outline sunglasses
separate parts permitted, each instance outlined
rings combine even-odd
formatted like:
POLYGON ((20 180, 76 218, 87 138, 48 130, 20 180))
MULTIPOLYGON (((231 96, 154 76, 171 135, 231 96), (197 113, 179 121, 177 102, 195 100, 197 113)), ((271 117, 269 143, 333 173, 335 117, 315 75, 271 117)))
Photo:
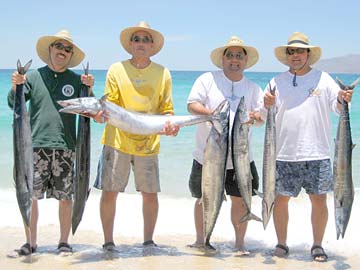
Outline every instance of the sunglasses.
POLYGON ((228 60, 233 59, 234 57, 238 60, 243 60, 245 56, 245 54, 239 52, 235 54, 231 52, 227 52, 225 55, 228 60))
POLYGON ((60 42, 55 42, 57 43, 53 43, 51 46, 55 47, 58 50, 63 50, 68 53, 71 53, 73 50, 73 46, 66 46, 60 42))
POLYGON ((294 55, 295 53, 299 54, 303 54, 305 52, 310 50, 307 48, 287 48, 286 50, 286 54, 290 55, 294 55))
POLYGON ((149 36, 145 36, 143 37, 135 35, 135 36, 132 37, 131 41, 137 43, 143 43, 147 44, 148 43, 152 43, 153 41, 149 36))

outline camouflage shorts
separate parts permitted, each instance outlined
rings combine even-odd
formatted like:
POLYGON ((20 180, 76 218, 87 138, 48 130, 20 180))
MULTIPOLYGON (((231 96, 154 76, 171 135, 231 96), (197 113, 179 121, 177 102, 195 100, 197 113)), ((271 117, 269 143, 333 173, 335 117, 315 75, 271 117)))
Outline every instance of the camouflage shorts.
POLYGON ((34 156, 34 185, 33 190, 34 194, 34 198, 43 199, 46 191, 46 198, 54 198, 58 200, 71 200, 73 192, 73 182, 74 168, 75 152, 70 150, 60 150, 41 148, 34 148, 33 158, 34 156))
POLYGON ((330 158, 324 160, 302 161, 298 162, 276 161, 276 190, 277 194, 286 196, 297 197, 301 190, 301 187, 305 189, 307 194, 315 194, 319 195, 324 194, 333 190, 333 181, 330 158))

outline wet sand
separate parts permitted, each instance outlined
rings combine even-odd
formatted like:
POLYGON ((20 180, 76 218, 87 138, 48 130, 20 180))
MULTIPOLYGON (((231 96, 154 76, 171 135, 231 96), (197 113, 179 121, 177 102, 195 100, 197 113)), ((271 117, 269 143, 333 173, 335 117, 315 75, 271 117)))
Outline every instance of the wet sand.
POLYGON ((347 257, 334 254, 329 250, 330 260, 325 263, 317 263, 312 261, 309 252, 308 247, 304 245, 292 246, 290 255, 286 258, 273 257, 268 245, 259 241, 248 240, 248 247, 255 246, 257 249, 249 249, 251 253, 247 256, 240 256, 234 251, 232 242, 214 237, 212 242, 217 249, 217 253, 206 253, 186 246, 193 241, 193 235, 161 235, 157 236, 158 247, 148 248, 143 248, 141 238, 116 236, 115 240, 118 244, 119 253, 107 254, 101 249, 102 235, 91 231, 80 231, 70 238, 74 251, 71 255, 57 254, 56 249, 58 227, 53 224, 38 228, 41 233, 39 237, 40 245, 37 252, 30 257, 8 258, 7 254, 15 247, 20 246, 23 241, 23 232, 21 227, 9 227, 1 228, 0 255, 0 269, 35 269, 39 270, 58 269, 68 270, 73 269, 121 269, 176 270, 195 269, 199 270, 244 269, 334 269, 360 269, 360 255, 354 255, 347 257))

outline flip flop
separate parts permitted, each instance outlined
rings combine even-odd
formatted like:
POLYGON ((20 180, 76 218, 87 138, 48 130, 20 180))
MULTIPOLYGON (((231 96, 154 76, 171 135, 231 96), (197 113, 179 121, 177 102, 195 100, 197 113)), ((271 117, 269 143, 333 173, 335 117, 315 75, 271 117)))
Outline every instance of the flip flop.
POLYGON ((319 262, 326 262, 328 260, 328 256, 325 252, 322 246, 318 245, 313 245, 311 249, 311 255, 314 261, 319 262), (316 252, 317 249, 321 251, 316 252))

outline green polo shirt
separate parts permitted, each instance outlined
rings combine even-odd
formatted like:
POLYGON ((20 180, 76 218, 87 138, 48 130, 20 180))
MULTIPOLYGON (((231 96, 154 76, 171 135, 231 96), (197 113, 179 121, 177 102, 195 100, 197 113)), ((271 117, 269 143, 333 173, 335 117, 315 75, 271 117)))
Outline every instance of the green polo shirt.
MULTIPOLYGON (((27 80, 24 86, 26 100, 29 101, 29 113, 32 132, 33 147, 49 148, 54 149, 66 149, 75 150, 76 142, 76 116, 72 114, 62 113, 58 111, 61 107, 57 102, 59 100, 65 100, 79 97, 81 86, 81 81, 80 76, 69 69, 63 72, 54 72, 47 66, 28 72, 27 76, 27 80)), ((8 95, 8 105, 13 108, 15 92, 11 89, 8 95)))

